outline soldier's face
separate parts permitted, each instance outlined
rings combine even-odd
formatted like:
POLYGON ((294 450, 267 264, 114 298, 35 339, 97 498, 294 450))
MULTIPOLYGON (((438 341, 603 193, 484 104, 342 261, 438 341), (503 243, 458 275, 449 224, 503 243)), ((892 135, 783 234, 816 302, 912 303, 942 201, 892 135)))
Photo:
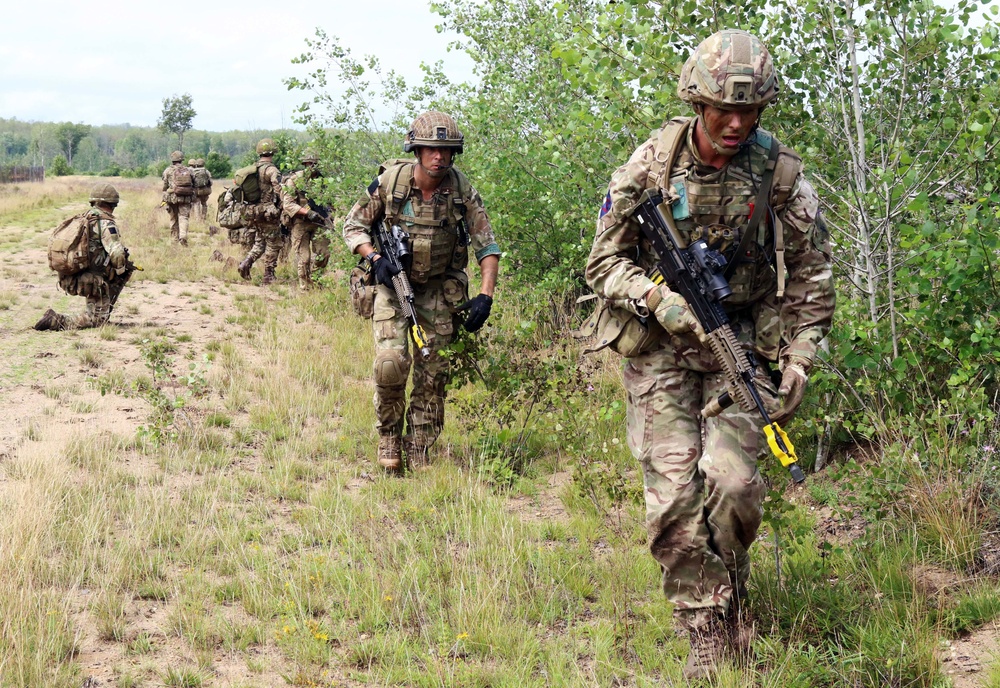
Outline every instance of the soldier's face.
POLYGON ((423 147, 418 149, 419 163, 431 178, 440 178, 445 176, 452 164, 453 152, 451 148, 423 147))
POLYGON ((735 155, 739 149, 739 144, 747 140, 759 116, 759 108, 750 108, 731 110, 724 110, 708 105, 703 105, 703 112, 704 122, 707 129, 707 135, 719 146, 724 150, 723 155, 735 155))

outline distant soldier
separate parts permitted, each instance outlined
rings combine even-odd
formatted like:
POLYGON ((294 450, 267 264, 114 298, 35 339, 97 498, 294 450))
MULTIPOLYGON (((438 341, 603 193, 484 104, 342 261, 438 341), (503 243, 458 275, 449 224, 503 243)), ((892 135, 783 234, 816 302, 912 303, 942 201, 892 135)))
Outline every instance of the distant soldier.
POLYGON ((114 304, 135 268, 128 260, 127 250, 122 244, 113 212, 118 204, 120 196, 114 186, 102 182, 93 188, 90 195, 91 210, 64 222, 55 232, 63 237, 77 235, 68 241, 50 243, 49 265, 60 274, 59 285, 67 294, 86 297, 86 310, 77 316, 65 316, 49 308, 33 328, 37 330, 66 330, 99 327, 107 322, 114 304), (66 257, 73 261, 83 258, 84 269, 71 273, 67 272, 66 257), (75 245, 87 245, 85 256, 78 250, 58 251, 75 245))
POLYGON ((211 174, 205 167, 205 159, 192 159, 188 162, 192 170, 192 176, 195 193, 193 208, 196 210, 197 218, 203 221, 207 218, 207 203, 212 190, 212 178, 211 174))
POLYGON ((248 213, 248 230, 255 232, 255 241, 252 247, 238 267, 239 274, 244 279, 249 280, 253 264, 260 256, 264 257, 264 273, 262 284, 271 284, 275 279, 275 270, 282 245, 280 223, 281 173, 271 160, 277 146, 271 138, 264 138, 258 142, 256 149, 259 159, 256 164, 256 172, 260 195, 259 201, 254 204, 248 213))
POLYGON ((313 252, 328 254, 329 248, 329 238, 322 235, 318 237, 329 218, 329 208, 318 206, 306 196, 305 181, 321 176, 317 167, 318 159, 315 153, 307 151, 299 158, 305 169, 291 175, 282 185, 282 223, 290 229, 292 255, 296 255, 299 289, 305 291, 312 287, 311 273, 313 265, 313 252))
POLYGON ((171 236, 183 246, 187 246, 187 237, 191 205, 195 195, 192 173, 190 169, 182 164, 183 158, 181 151, 174 151, 170 157, 172 164, 164 170, 162 178, 163 201, 166 206, 171 222, 171 236))

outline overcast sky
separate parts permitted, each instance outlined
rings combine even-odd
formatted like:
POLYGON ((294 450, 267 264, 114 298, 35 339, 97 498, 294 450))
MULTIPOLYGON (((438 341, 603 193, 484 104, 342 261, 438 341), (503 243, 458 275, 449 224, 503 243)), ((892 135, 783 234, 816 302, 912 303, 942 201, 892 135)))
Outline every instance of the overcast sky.
POLYGON ((308 97, 304 91, 287 91, 281 79, 306 73, 303 67, 290 62, 307 48, 304 42, 319 26, 358 56, 377 52, 383 64, 416 82, 420 63, 443 60, 447 74, 457 81, 472 79, 472 61, 463 53, 446 49, 455 36, 434 31, 441 19, 430 11, 426 0, 380 0, 376 1, 316 0, 158 2, 110 0, 89 3, 49 0, 3 3, 4 36, 0 44, 0 117, 32 121, 72 121, 95 125, 127 123, 139 126, 156 126, 164 97, 190 92, 197 115, 193 127, 204 130, 269 129, 292 125, 293 110, 308 97))

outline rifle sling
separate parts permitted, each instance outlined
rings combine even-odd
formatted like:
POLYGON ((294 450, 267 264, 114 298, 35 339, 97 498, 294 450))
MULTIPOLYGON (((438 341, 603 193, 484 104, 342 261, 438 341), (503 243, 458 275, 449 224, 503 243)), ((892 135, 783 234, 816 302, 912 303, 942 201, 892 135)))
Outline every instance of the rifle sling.
POLYGON ((773 180, 779 149, 778 141, 772 137, 767 160, 753 211, 739 243, 733 260, 725 267, 724 276, 728 281, 732 275, 740 259, 744 255, 752 240, 756 236, 757 230, 762 218, 767 211, 771 186, 773 180))

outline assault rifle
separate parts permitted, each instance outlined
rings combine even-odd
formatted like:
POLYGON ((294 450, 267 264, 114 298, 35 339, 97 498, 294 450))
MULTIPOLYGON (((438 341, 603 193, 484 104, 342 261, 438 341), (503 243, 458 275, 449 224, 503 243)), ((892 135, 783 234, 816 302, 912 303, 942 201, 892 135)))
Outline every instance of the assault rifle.
POLYGON ((414 293, 406 272, 412 259, 409 247, 409 235, 398 225, 392 225, 386 220, 374 223, 375 242, 382 260, 388 260, 399 271, 392 277, 392 284, 403 313, 411 322, 410 332, 415 345, 424 359, 428 358, 431 353, 428 347, 426 334, 418 322, 414 301, 414 293))
POLYGON ((709 347, 722 366, 728 389, 717 399, 710 401, 701 412, 704 419, 716 416, 735 402, 746 412, 759 411, 764 421, 764 432, 770 449, 790 473, 795 482, 803 482, 805 478, 798 464, 792 443, 777 423, 771 420, 753 379, 759 363, 752 352, 743 350, 738 343, 730 321, 721 304, 732 292, 723 274, 727 261, 722 254, 709 248, 704 239, 698 239, 686 246, 677 228, 669 205, 661 211, 664 200, 658 190, 649 189, 644 192, 633 214, 658 257, 654 282, 666 281, 670 288, 682 296, 706 333, 709 347))
POLYGON ((331 208, 328 206, 317 204, 311 199, 306 198, 310 209, 318 214, 323 220, 324 226, 328 224, 330 220, 331 208))

